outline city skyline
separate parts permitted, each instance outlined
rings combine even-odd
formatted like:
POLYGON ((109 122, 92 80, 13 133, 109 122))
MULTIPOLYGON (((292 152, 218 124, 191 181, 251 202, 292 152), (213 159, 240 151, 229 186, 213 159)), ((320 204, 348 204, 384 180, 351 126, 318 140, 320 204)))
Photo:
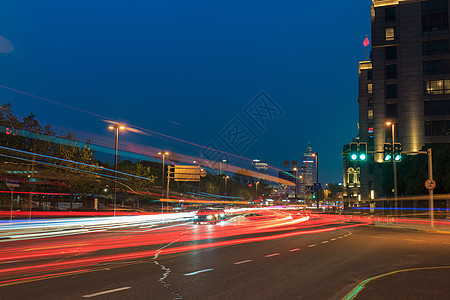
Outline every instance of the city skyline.
MULTIPOLYGON (((321 155, 320 182, 339 182, 342 175, 341 146, 348 138, 347 132, 357 135, 357 64, 366 54, 362 42, 370 30, 370 1, 345 6, 329 1, 324 9, 320 3, 274 5, 269 2, 256 2, 245 5, 232 4, 224 7, 219 4, 201 3, 194 5, 182 4, 138 4, 123 8, 113 1, 104 13, 102 4, 79 3, 76 7, 61 3, 19 6, 12 1, 1 14, 3 30, 0 35, 11 43, 12 51, 0 53, 0 63, 4 66, 0 71, 1 85, 67 105, 61 106, 3 88, 0 92, 0 101, 13 103, 16 113, 22 117, 33 112, 40 121, 60 131, 113 140, 102 116, 204 146, 213 145, 221 150, 249 158, 257 157, 268 161, 270 165, 280 168, 282 160, 287 158, 300 160, 306 144, 310 140, 321 155), (279 111, 263 125, 252 117, 251 105, 262 91, 279 111), (247 146, 237 149, 224 142, 224 131, 235 125, 243 126, 253 133, 247 146), (324 20, 319 24, 307 12, 320 10, 324 20), (338 23, 338 18, 350 19, 351 23, 338 23), (66 106, 78 108, 86 112, 70 109, 66 106), (315 23, 315 30, 306 29, 315 23)), ((201 149, 153 135, 121 134, 121 141, 144 144, 190 155, 201 155, 201 149)))

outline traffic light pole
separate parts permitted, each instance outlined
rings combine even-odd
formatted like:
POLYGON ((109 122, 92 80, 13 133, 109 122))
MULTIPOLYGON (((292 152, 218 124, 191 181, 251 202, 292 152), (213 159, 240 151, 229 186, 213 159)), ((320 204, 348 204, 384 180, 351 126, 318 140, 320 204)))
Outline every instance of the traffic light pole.
MULTIPOLYGON (((397 171, 396 162, 394 157, 392 157, 393 159, 393 168, 394 186, 394 195, 395 211, 395 215, 398 216, 398 207, 397 200, 398 202, 397 183, 397 171)), ((394 150, 395 138, 395 123, 392 123, 391 127, 392 131, 392 150, 394 150)))

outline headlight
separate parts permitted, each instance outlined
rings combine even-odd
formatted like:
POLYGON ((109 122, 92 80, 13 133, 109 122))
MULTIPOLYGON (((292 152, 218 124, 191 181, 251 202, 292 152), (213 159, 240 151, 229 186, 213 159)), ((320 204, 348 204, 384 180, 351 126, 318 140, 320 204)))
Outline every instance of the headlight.
POLYGON ((193 217, 196 219, 199 217, 197 215, 193 217))
POLYGON ((226 215, 222 213, 221 212, 220 217, 224 217, 226 215))
POLYGON ((209 215, 208 214, 207 219, 212 219, 214 217, 211 215, 209 215))

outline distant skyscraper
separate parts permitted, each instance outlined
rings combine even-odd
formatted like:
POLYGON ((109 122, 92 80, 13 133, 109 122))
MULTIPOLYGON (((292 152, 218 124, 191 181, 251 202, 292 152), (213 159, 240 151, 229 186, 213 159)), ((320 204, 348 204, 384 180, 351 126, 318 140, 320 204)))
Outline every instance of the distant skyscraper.
POLYGON ((307 187, 313 186, 316 181, 316 155, 310 143, 308 143, 308 145, 304 153, 304 155, 301 162, 301 166, 300 170, 299 175, 301 175, 303 179, 302 182, 305 184, 302 184, 302 193, 303 192, 309 188, 307 187), (304 185, 306 188, 303 187, 304 185))

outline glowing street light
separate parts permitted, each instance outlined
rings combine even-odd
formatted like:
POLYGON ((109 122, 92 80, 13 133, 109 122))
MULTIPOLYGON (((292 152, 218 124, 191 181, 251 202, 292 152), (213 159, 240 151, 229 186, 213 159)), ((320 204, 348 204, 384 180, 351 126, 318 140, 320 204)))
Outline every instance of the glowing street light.
POLYGON ((229 176, 223 176, 223 177, 225 180, 225 191, 224 195, 227 196, 227 181, 229 178, 229 176))
POLYGON ((117 181, 117 169, 118 149, 118 142, 119 130, 125 130, 125 126, 116 123, 112 125, 108 126, 108 129, 116 131, 115 132, 115 149, 114 168, 115 172, 114 173, 114 207, 113 209, 114 213, 114 217, 116 216, 116 212, 117 192, 117 187, 116 189, 117 181))

